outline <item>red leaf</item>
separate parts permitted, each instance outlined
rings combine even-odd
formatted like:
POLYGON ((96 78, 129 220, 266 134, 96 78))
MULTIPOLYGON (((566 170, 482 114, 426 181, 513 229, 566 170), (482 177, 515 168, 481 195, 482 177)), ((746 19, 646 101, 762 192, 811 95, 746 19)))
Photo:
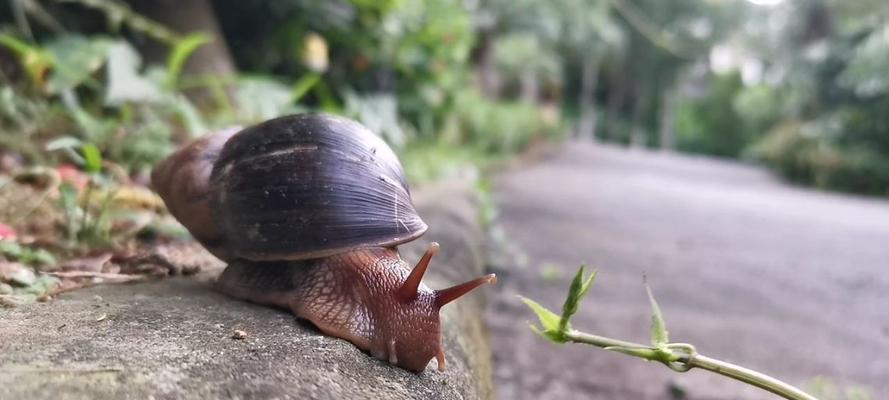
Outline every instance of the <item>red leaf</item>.
POLYGON ((0 240, 11 240, 17 237, 15 230, 11 227, 7 225, 0 222, 0 240))

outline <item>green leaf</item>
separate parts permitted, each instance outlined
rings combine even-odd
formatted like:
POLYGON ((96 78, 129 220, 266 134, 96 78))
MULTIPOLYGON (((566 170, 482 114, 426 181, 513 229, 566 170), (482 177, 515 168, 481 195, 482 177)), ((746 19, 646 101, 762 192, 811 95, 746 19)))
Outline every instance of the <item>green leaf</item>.
POLYGON ((344 93, 345 101, 345 111, 346 115, 353 117, 374 132, 383 137, 388 144, 394 148, 401 149, 407 144, 407 135, 403 129, 398 111, 398 98, 391 94, 361 94, 348 90, 344 93))
POLYGON ((58 262, 54 255, 44 249, 36 249, 31 252, 28 258, 27 263, 32 265, 45 266, 49 266, 56 265, 58 262))
POLYGON ((213 38, 202 32, 195 32, 176 40, 175 44, 170 52, 167 62, 166 75, 166 87, 171 90, 175 89, 183 67, 188 58, 199 48, 203 45, 211 42, 213 38))
POLYGON ((87 172, 94 173, 100 172, 102 168, 102 157, 100 152, 96 146, 90 143, 82 145, 81 150, 85 163, 84 165, 87 172))
POLYGON ((547 309, 535 301, 531 299, 521 296, 518 297, 535 313, 545 331, 558 331, 560 317, 558 315, 547 309))
POLYGON ((169 105, 173 113, 177 115, 188 132, 190 137, 195 138, 207 132, 207 127, 201 114, 193 104, 184 96, 178 93, 170 96, 169 105))
POLYGON ((0 241, 0 255, 8 259, 16 260, 24 264, 46 266, 56 264, 56 258, 50 253, 43 249, 33 249, 26 247, 24 247, 17 243, 8 241, 0 241))
POLYGON ((38 48, 7 34, 0 34, 0 44, 2 44, 11 50, 15 52, 21 57, 26 55, 30 52, 39 50, 38 48))
POLYGON ((77 198, 78 194, 77 189, 66 183, 59 186, 60 202, 65 215, 65 226, 67 239, 72 242, 76 239, 77 235, 81 228, 78 217, 79 208, 77 205, 77 198))
POLYGON ((0 255, 14 259, 19 259, 22 255, 24 251, 22 247, 17 243, 9 241, 4 240, 0 242, 0 255))
POLYGON ((105 105, 117 106, 127 102, 159 102, 162 98, 162 94, 158 85, 140 74, 141 58, 128 42, 118 41, 109 46, 108 53, 108 83, 105 95, 105 105))
POLYGON ((91 83, 94 87, 98 84, 91 79, 91 75, 104 65, 108 56, 108 47, 111 41, 101 38, 93 39, 74 34, 61 36, 49 42, 45 47, 46 51, 53 55, 55 61, 52 73, 47 83, 47 90, 51 93, 59 93, 66 90, 74 89, 84 83, 91 83))
POLYGON ((44 274, 40 274, 32 284, 25 288, 24 292, 38 296, 42 296, 50 292, 56 288, 60 283, 59 279, 53 276, 44 274))
POLYGON ((647 278, 644 278, 644 282, 648 297, 652 308, 651 329, 651 341, 652 345, 659 348, 663 348, 668 344, 669 340, 668 332, 660 309, 647 282, 647 278))
POLYGON ((292 92, 292 97, 294 102, 297 102, 306 94, 317 84, 321 77, 321 75, 317 73, 309 73, 304 75, 294 84, 292 92))
POLYGON ((528 325, 531 330, 536 334, 547 340, 550 340, 550 337, 545 333, 547 332, 541 330, 536 326, 532 323, 528 322, 528 325))
POLYGON ((290 88, 272 79, 256 77, 247 77, 239 80, 235 97, 241 117, 247 120, 264 120, 276 117, 290 112, 293 108, 292 94, 290 88))
POLYGON ((46 151, 55 151, 60 150, 75 163, 82 166, 86 163, 83 157, 76 151, 81 148, 83 144, 83 141, 77 138, 70 136, 64 136, 48 143, 46 146, 46 151))
POLYGON ((889 45, 889 27, 883 26, 876 29, 856 44, 848 59, 845 68, 839 76, 837 81, 840 86, 852 89, 861 97, 878 96, 886 94, 889 90, 889 79, 885 74, 886 65, 889 65, 889 53, 887 49, 889 45))
POLYGON ((584 272, 585 266, 582 265, 573 279, 569 288, 569 293, 563 305, 563 309, 561 318, 559 322, 559 331, 564 331, 569 328, 570 319, 577 311, 579 307, 579 303, 589 290, 596 275, 595 271, 591 273, 589 277, 584 278, 584 272))
POLYGON ((55 62, 53 55, 43 50, 37 46, 33 46, 7 34, 0 34, 0 43, 16 53, 22 65, 34 84, 39 86, 43 84, 46 72, 55 62))
POLYGON ((81 140, 75 137, 69 136, 64 136, 53 140, 46 144, 45 149, 48 151, 54 151, 64 149, 75 149, 79 148, 84 144, 81 140))
POLYGON ((566 343, 568 340, 567 336, 562 332, 557 331, 553 330, 540 330, 538 327, 531 323, 529 323, 529 328, 536 334, 548 341, 558 344, 566 343))

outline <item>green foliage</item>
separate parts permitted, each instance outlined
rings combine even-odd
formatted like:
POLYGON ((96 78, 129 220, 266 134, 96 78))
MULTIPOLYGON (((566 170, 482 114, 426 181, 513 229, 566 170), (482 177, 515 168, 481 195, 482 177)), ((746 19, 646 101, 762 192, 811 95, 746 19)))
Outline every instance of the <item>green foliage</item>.
POLYGON ((358 120, 372 131, 383 137, 394 149, 401 149, 406 145, 408 138, 398 112, 398 99, 392 94, 375 94, 361 95, 350 91, 345 94, 345 114, 358 120))
POLYGON ((66 238, 65 245, 69 250, 82 251, 92 248, 107 248, 111 246, 113 238, 111 234, 111 222, 108 216, 109 207, 114 194, 110 189, 93 192, 97 189, 108 189, 109 185, 98 186, 96 177, 90 180, 87 190, 81 197, 75 188, 67 184, 62 184, 59 188, 60 195, 59 200, 59 206, 64 212, 64 224, 66 231, 66 238))
POLYGON ((44 81, 44 76, 46 72, 55 62, 52 54, 36 46, 31 45, 12 36, 5 34, 0 34, 0 43, 13 52, 17 56, 22 67, 30 78, 32 83, 38 86, 42 85, 44 81))
POLYGON ((443 135, 445 140, 459 135, 459 143, 473 144, 485 152, 498 153, 513 153, 525 147, 536 138, 552 138, 562 134, 563 130, 556 115, 547 115, 545 111, 533 105, 518 102, 492 101, 482 97, 477 91, 467 90, 457 94, 451 122, 454 131, 450 136, 446 131, 443 135))
POLYGON ((198 32, 186 36, 176 41, 171 50, 167 60, 166 71, 166 85, 167 89, 172 89, 176 88, 183 67, 188 58, 197 50, 202 46, 212 41, 212 39, 204 33, 198 32))
POLYGON ((561 317, 558 328, 563 331, 571 328, 570 327, 569 321, 578 310, 580 301, 585 297, 591 287, 596 275, 596 271, 594 271, 587 277, 585 277, 584 270, 585 266, 581 266, 573 279, 569 288, 568 295, 563 305, 561 317))
POLYGON ((781 97, 776 89, 770 86, 762 84, 744 86, 734 97, 732 104, 733 110, 742 121, 747 132, 745 136, 745 146, 749 146, 755 140, 760 137, 778 121, 782 113, 783 106, 781 97))
POLYGON ((18 153, 30 160, 42 163, 47 157, 40 145, 39 141, 46 137, 52 136, 69 129, 72 122, 69 115, 60 107, 54 105, 43 99, 20 96, 12 87, 0 85, 0 133, 0 144, 4 148, 18 153))
POLYGON ((33 161, 46 159, 37 148, 59 136, 72 136, 95 145, 102 155, 135 173, 143 173, 178 142, 224 125, 249 123, 300 110, 312 109, 345 114, 363 121, 401 151, 414 147, 445 158, 450 148, 471 147, 467 152, 454 152, 455 164, 517 152, 538 138, 556 137, 565 128, 560 119, 596 115, 606 138, 657 145, 661 123, 674 121, 676 142, 681 150, 727 157, 747 157, 749 148, 783 119, 817 123, 829 114, 843 125, 818 145, 849 156, 836 171, 808 181, 852 180, 849 191, 868 185, 855 171, 877 171, 889 148, 885 110, 889 91, 885 71, 889 64, 884 4, 870 0, 864 6, 840 1, 786 2, 771 9, 742 2, 633 0, 583 1, 484 0, 376 1, 361 0, 262 2, 216 2, 214 9, 225 37, 211 38, 205 32, 178 33, 133 11, 125 2, 114 0, 57 0, 47 5, 53 15, 28 14, 49 29, 24 29, 18 24, 0 33, 0 44, 15 54, 30 85, 2 84, 27 95, 19 104, 34 100, 52 119, 16 118, 17 138, 0 138, 33 161), (244 75, 181 76, 185 62, 198 48, 212 40, 224 40, 244 75), (731 47, 742 59, 761 59, 765 77, 757 84, 743 83, 739 73, 702 74, 715 44, 731 47), (168 46, 167 57, 158 65, 144 65, 129 40, 153 40, 168 46), (57 11, 76 8, 96 10, 104 17, 82 22, 57 11), (199 102, 200 108, 182 94, 186 88, 210 91, 212 103, 199 102), (493 76, 493 84, 474 90, 472 77, 493 76), (105 36, 58 32, 96 32, 105 28, 105 36), (523 104, 510 99, 521 92, 523 104), (681 94, 674 104, 669 93, 681 94), (552 112, 556 103, 566 110, 552 112), (20 144, 36 140, 37 146, 20 144))
POLYGON ((646 281, 645 285, 646 291, 652 311, 650 335, 651 335, 651 345, 657 348, 664 348, 669 342, 669 336, 663 316, 659 306, 655 299, 650 287, 646 281))
POLYGON ((709 90, 700 98, 694 99, 680 105, 676 124, 677 128, 678 146, 681 150, 726 157, 737 157, 751 141, 752 133, 746 129, 745 122, 736 110, 735 105, 736 98, 741 92, 743 88, 740 75, 735 73, 717 76, 712 79, 709 90))
POLYGON ((399 157, 410 182, 425 182, 448 178, 463 178, 476 179, 480 174, 480 169, 497 161, 497 158, 469 147, 462 147, 440 142, 428 141, 417 141, 412 143, 400 152, 399 157))
POLYGON ((536 333, 549 340, 555 343, 564 343, 570 340, 568 334, 571 329, 570 320, 573 315, 577 312, 579 306, 579 302, 585 297, 591 287, 596 275, 595 271, 591 273, 587 278, 584 273, 584 266, 581 266, 572 281, 570 285, 568 294, 562 308, 562 314, 558 315, 542 306, 533 300, 520 296, 521 300, 532 309, 538 318, 541 327, 539 328, 530 323, 530 328, 536 333))
POLYGON ((8 260, 20 262, 24 264, 40 267, 54 266, 57 262, 56 257, 44 249, 28 247, 12 241, 0 241, 0 256, 8 260))
MULTIPOLYGON (((100 11, 110 24, 110 34, 89 36, 73 33, 42 33, 37 43, 8 35, 0 35, 0 43, 15 52, 32 81, 5 91, 26 89, 24 99, 11 96, 5 111, 15 116, 12 136, 3 141, 29 143, 29 149, 17 149, 32 162, 72 161, 86 169, 97 155, 124 168, 129 174, 142 174, 172 150, 173 143, 197 136, 216 126, 251 123, 307 109, 342 113, 362 121, 404 155, 413 179, 429 179, 457 174, 478 175, 478 168, 520 150, 537 138, 556 136, 562 129, 557 111, 540 109, 532 105, 485 98, 469 87, 469 56, 474 43, 473 15, 461 0, 365 2, 345 1, 330 9, 303 2, 276 5, 240 4, 218 8, 224 29, 227 21, 256 21, 257 30, 226 38, 240 63, 254 72, 235 76, 181 76, 188 57, 212 39, 200 31, 182 36, 134 12, 129 6, 114 0, 72 0, 67 2, 100 11), (129 30, 169 46, 164 65, 144 65, 141 54, 120 34, 129 30), (213 103, 198 108, 182 94, 185 89, 208 89, 213 103), (325 67, 319 69, 308 64, 307 55, 324 58, 325 67), (19 103, 39 105, 39 111, 23 113, 19 103), (250 45, 238 45, 238 39, 247 39, 250 45), (60 116, 43 122, 46 115, 60 116), (61 150, 46 155, 44 150, 61 150)), ((516 67, 536 59, 536 73, 554 77, 560 74, 556 53, 537 41, 510 64, 516 67), (547 50, 547 60, 534 53, 547 50)), ((65 25, 71 20, 56 14, 65 25)))
POLYGON ((889 65, 889 31, 885 27, 886 7, 884 3, 866 5, 830 1, 800 4, 798 14, 822 17, 781 25, 780 31, 770 30, 775 38, 757 38, 759 50, 764 54, 764 59, 776 59, 773 70, 781 72, 769 84, 776 94, 777 104, 761 103, 760 109, 772 108, 783 112, 783 120, 770 128, 767 123, 761 126, 763 132, 768 132, 755 146, 751 153, 792 181, 823 188, 879 195, 889 195, 889 116, 885 111, 889 101, 889 84, 885 72, 889 65))
POLYGON ((84 84, 95 86, 96 83, 91 76, 105 64, 108 48, 111 43, 108 39, 99 37, 91 39, 75 34, 58 37, 50 41, 44 46, 44 50, 52 56, 52 67, 53 71, 46 85, 45 89, 48 93, 57 94, 72 90, 84 84))
POLYGON ((876 28, 854 48, 851 58, 838 79, 839 84, 854 91, 857 95, 865 98, 889 93, 889 76, 886 72, 886 68, 889 64, 889 27, 884 26, 876 28))
POLYGON ((295 112, 296 108, 292 102, 292 88, 271 78, 247 76, 240 79, 234 98, 238 107, 236 112, 240 120, 247 121, 260 121, 295 112))
POLYGON ((815 124, 805 124, 798 122, 786 122, 777 126, 755 147, 754 152, 760 159, 792 181, 822 188, 881 195, 889 195, 889 160, 883 155, 870 148, 853 146, 841 146, 824 135, 823 128, 815 124))
POLYGON ((540 329, 532 324, 529 324, 530 329, 539 335, 555 343, 566 343, 568 339, 564 336, 564 332, 559 329, 561 317, 547 309, 535 301, 521 296, 521 300, 535 313, 541 326, 540 329))
MULTIPOLYGON (((188 100, 178 92, 165 86, 166 77, 173 77, 173 83, 185 58, 200 42, 199 37, 186 37, 183 45, 174 48, 167 70, 155 67, 143 71, 141 58, 128 42, 100 36, 88 37, 73 34, 54 37, 43 47, 24 43, 8 36, 0 38, 0 42, 15 49, 20 61, 34 70, 31 87, 36 90, 30 97, 0 99, 4 105, 0 118, 9 120, 12 136, 4 137, 11 142, 28 142, 36 148, 20 149, 35 162, 45 158, 40 152, 40 140, 51 141, 60 136, 75 137, 90 143, 101 154, 135 172, 147 169, 170 151, 172 138, 177 134, 192 136, 204 132, 206 128, 202 117, 188 100), (35 57, 41 61, 36 64, 28 60, 35 57), (102 79, 98 76, 103 66, 105 74, 102 79), (58 118, 46 118, 57 114, 58 118)), ((12 89, 0 87, 0 94, 12 89)))
MULTIPOLYGON (((676 372, 686 372, 694 368, 706 370, 765 390, 790 400, 816 400, 814 397, 793 386, 761 373, 733 364, 699 354, 693 345, 685 343, 670 343, 662 314, 649 286, 645 283, 646 290, 652 310, 651 339, 651 346, 644 345, 583 332, 572 328, 570 322, 571 317, 575 314, 579 303, 589 290, 595 276, 595 272, 588 277, 584 277, 584 269, 582 265, 571 283, 562 311, 561 317, 533 300, 518 296, 537 316, 540 326, 529 323, 531 330, 546 340, 558 344, 571 342, 592 345, 606 350, 661 363, 676 372)), ((863 391, 854 391, 855 396, 867 393, 863 391)), ((868 397, 851 397, 865 399, 868 397)))
POLYGON ((122 26, 126 26, 134 31, 139 32, 159 41, 172 45, 178 40, 178 35, 160 24, 142 16, 132 10, 128 5, 118 1, 112 0, 55 0, 59 2, 75 3, 85 7, 95 9, 103 13, 107 19, 108 23, 113 31, 119 31, 122 26))
POLYGON ((489 229, 493 227, 499 213, 499 209, 493 195, 493 185, 491 181, 485 178, 476 180, 475 191, 478 200, 479 216, 479 222, 483 229, 489 229))
POLYGON ((119 41, 111 46, 108 51, 107 86, 105 90, 104 103, 109 106, 120 106, 129 102, 155 103, 161 101, 162 96, 160 86, 148 76, 141 73, 141 58, 134 48, 125 42, 119 41))
POLYGON ((562 61, 557 53, 537 36, 525 33, 506 35, 497 39, 494 45, 494 61, 506 80, 518 81, 530 74, 540 80, 545 84, 557 84, 561 79, 561 67, 562 61))
POLYGON ((424 139, 434 139, 447 123, 446 118, 455 104, 454 94, 468 85, 468 59, 473 42, 472 17, 461 1, 455 0, 369 2, 356 0, 339 2, 328 7, 320 7, 314 2, 291 2, 287 4, 228 4, 218 10, 222 24, 256 26, 249 32, 239 32, 239 37, 229 37, 231 47, 240 64, 257 73, 284 75, 300 78, 293 88, 293 97, 310 107, 319 107, 327 111, 342 112, 372 124, 382 124, 387 138, 391 139, 396 147, 405 145, 412 135, 424 139), (322 38, 330 49, 329 64, 325 72, 320 74, 305 63, 304 48, 322 38), (386 115, 375 117, 373 110, 383 111, 386 115))

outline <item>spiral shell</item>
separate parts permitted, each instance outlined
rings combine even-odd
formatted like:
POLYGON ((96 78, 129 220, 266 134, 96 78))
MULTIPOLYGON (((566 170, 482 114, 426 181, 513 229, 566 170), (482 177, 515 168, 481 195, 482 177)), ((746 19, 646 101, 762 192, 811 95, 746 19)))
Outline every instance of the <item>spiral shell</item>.
POLYGON ((215 223, 224 239, 227 251, 237 257, 253 260, 295 260, 323 257, 362 247, 390 247, 416 239, 428 229, 414 208, 401 164, 387 144, 359 123, 348 119, 320 114, 299 114, 274 119, 242 130, 227 141, 213 166, 209 184, 212 192, 211 203, 215 223))

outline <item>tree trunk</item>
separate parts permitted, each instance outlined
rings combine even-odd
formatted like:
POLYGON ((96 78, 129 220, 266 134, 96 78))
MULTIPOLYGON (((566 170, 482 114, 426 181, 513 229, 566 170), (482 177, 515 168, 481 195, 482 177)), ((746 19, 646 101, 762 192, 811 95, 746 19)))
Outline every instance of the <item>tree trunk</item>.
POLYGON ((493 51, 493 32, 489 29, 483 29, 478 31, 477 40, 476 45, 472 51, 471 57, 473 61, 476 86, 480 88, 483 95, 487 98, 496 98, 498 90, 498 79, 496 71, 493 64, 492 49, 493 51))
POLYGON ((673 151, 675 148, 675 116, 676 92, 675 88, 663 91, 660 108, 659 137, 661 151, 673 151))
POLYGON ((601 62, 601 56, 595 55, 585 59, 582 68, 582 73, 581 90, 579 94, 579 102, 581 110, 580 118, 576 132, 576 136, 582 140, 595 140, 596 120, 596 91, 598 80, 599 69, 601 62))
POLYGON ((615 142, 621 137, 620 132, 621 128, 619 124, 622 111, 627 91, 627 85, 625 81, 625 73, 620 65, 612 69, 613 71, 609 80, 606 119, 605 123, 606 129, 604 137, 615 142))
POLYGON ((531 104, 537 104, 539 99, 539 81, 537 75, 532 70, 527 70, 522 73, 521 80, 521 93, 520 97, 522 101, 531 104))
MULTIPOLYGON (((180 35, 199 31, 203 32, 212 38, 212 42, 205 44, 192 54, 184 66, 183 73, 194 75, 202 74, 223 75, 233 75, 236 71, 236 67, 229 51, 212 6, 209 0, 133 0, 132 5, 134 10, 147 17, 164 25, 180 35)), ((144 43, 141 47, 147 59, 156 62, 163 62, 168 55, 169 49, 166 45, 152 41, 144 43)), ((188 96, 199 103, 203 103, 209 100, 209 94, 204 91, 189 92, 188 96)))
POLYGON ((643 87, 640 91, 638 98, 636 100, 633 115, 633 119, 629 145, 633 148, 643 148, 647 146, 648 138, 648 134, 645 121, 647 115, 649 102, 647 90, 643 87))

